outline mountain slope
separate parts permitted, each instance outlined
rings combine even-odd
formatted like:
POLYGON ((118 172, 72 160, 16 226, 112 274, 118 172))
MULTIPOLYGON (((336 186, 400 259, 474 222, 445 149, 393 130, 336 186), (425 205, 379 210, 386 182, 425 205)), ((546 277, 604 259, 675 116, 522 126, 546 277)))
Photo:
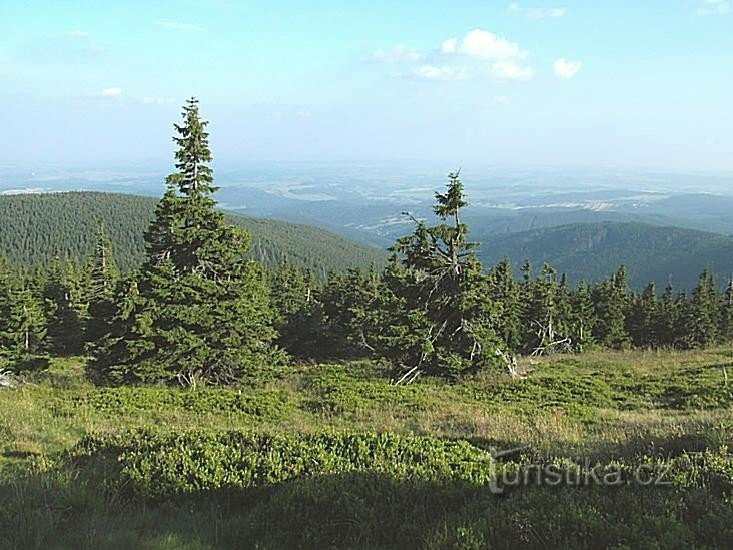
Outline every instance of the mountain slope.
MULTIPOLYGON (((156 198, 131 195, 95 192, 68 192, 46 194, 0 195, 0 253, 13 263, 32 268, 45 265, 56 255, 80 260, 91 254, 94 245, 97 219, 103 219, 113 241, 116 259, 122 269, 130 269, 139 264, 144 256, 143 233, 152 219, 157 202, 156 198)), ((252 238, 252 256, 270 266, 280 261, 284 256, 301 265, 312 269, 321 277, 331 270, 341 270, 353 266, 367 267, 372 263, 383 263, 385 254, 376 248, 355 242, 318 228, 279 221, 227 214, 229 221, 250 231, 252 238)))
POLYGON ((492 264, 507 256, 516 268, 528 257, 537 270, 545 262, 568 274, 572 283, 580 280, 597 281, 607 276, 622 264, 628 268, 632 286, 639 288, 653 280, 662 289, 671 277, 675 287, 689 289, 695 286, 699 272, 708 267, 715 272, 719 283, 726 281, 733 271, 733 237, 676 227, 662 227, 638 223, 601 222, 597 223, 574 224, 494 236, 481 242, 480 253, 484 263, 492 264))

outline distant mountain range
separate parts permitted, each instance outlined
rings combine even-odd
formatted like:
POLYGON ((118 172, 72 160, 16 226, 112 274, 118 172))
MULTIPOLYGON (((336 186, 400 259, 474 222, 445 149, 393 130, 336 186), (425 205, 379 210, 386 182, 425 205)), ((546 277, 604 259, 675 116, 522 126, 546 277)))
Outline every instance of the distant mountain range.
POLYGON ((559 271, 567 273, 571 282, 601 280, 623 264, 628 268, 631 285, 638 289, 653 280, 661 290, 670 280, 677 289, 694 287, 699 273, 706 267, 714 272, 719 283, 723 284, 733 274, 733 237, 712 233, 676 227, 657 226, 639 223, 601 222, 565 225, 499 235, 482 239, 480 247, 480 256, 486 264, 493 264, 505 257, 510 258, 516 270, 528 257, 537 271, 545 262, 553 266, 559 271))
MULTIPOLYGON (((88 192, 67 192, 61 193, 0 195, 0 253, 13 263, 30 268, 46 265, 55 256, 82 260, 92 253, 96 237, 96 220, 103 220, 112 239, 116 259, 122 269, 130 269, 139 265, 144 256, 143 234, 152 219, 158 198, 112 193, 88 192)), ((231 222, 250 231, 252 238, 252 257, 270 265, 278 263, 285 257, 295 263, 311 269, 323 278, 330 270, 338 271, 351 267, 367 267, 373 263, 382 264, 387 254, 375 247, 353 241, 316 227, 266 219, 227 214, 231 222)))
MULTIPOLYGON (((703 195, 664 199, 674 206, 641 213, 587 208, 470 208, 465 217, 470 229, 470 238, 481 243, 480 256, 487 267, 508 256, 517 270, 525 258, 529 258, 537 270, 545 262, 568 274, 572 282, 601 280, 623 264, 628 268, 632 285, 639 289, 652 279, 662 289, 670 279, 677 288, 693 288, 700 271, 707 267, 713 271, 722 285, 733 272, 733 237, 694 229, 671 226, 672 213, 696 218, 699 226, 725 226, 726 219, 733 229, 733 217, 725 217, 728 202, 703 195)), ((86 192, 0 195, 0 253, 13 262, 32 267, 46 264, 56 255, 84 258, 93 250, 96 220, 103 218, 112 237, 118 262, 125 270, 137 266, 144 255, 143 233, 153 216, 157 198, 116 193, 86 192)), ((272 266, 285 257, 324 276, 329 271, 384 263, 387 254, 385 249, 396 237, 409 233, 413 226, 398 214, 373 227, 368 220, 396 207, 374 204, 338 208, 338 203, 330 201, 308 201, 297 217, 317 223, 313 218, 317 214, 320 227, 228 213, 230 221, 252 232, 252 256, 272 266), (365 244, 379 242, 382 249, 365 244)), ((419 216, 431 214, 423 203, 413 209, 419 216)))

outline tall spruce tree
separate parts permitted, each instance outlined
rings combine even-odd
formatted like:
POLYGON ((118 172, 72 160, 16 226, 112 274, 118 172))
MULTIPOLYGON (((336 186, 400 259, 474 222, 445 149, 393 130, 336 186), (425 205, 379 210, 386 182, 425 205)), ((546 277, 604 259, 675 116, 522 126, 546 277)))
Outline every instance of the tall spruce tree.
POLYGON ((442 220, 438 225, 430 226, 415 219, 417 226, 413 234, 399 239, 393 248, 395 257, 389 278, 394 296, 398 319, 390 325, 397 328, 396 337, 392 339, 392 350, 401 350, 395 359, 406 371, 399 380, 409 382, 421 372, 452 376, 474 371, 497 361, 496 352, 505 346, 496 332, 499 310, 489 298, 489 283, 475 252, 476 244, 467 240, 468 228, 461 219, 462 209, 467 206, 459 173, 450 173, 446 193, 436 193, 435 214, 442 220))
POLYGON ((128 325, 124 334, 110 340, 98 355, 95 365, 100 375, 114 382, 178 382, 188 385, 199 383, 231 383, 282 358, 282 354, 271 344, 275 336, 268 293, 261 267, 246 257, 249 247, 249 234, 225 222, 223 214, 215 209, 213 177, 209 163, 212 158, 208 143, 207 122, 200 119, 197 99, 191 98, 183 108, 183 123, 175 125, 176 171, 167 178, 167 189, 156 210, 155 218, 145 236, 147 258, 140 275, 133 311, 121 325, 128 325))

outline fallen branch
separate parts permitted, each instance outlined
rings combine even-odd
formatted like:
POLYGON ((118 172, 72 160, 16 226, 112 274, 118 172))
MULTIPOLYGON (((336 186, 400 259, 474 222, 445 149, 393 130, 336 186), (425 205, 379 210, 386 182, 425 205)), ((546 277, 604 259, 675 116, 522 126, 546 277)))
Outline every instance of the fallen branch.
POLYGON ((398 380, 395 383, 395 385, 408 385, 412 383, 421 373, 420 369, 420 365, 416 365, 418 366, 413 367, 398 380))

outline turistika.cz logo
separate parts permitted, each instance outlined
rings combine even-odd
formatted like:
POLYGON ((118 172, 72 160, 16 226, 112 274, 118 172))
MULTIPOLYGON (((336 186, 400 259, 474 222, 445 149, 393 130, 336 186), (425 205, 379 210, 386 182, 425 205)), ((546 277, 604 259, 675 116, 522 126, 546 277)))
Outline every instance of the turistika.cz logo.
POLYGON ((619 462, 612 462, 608 464, 602 464, 589 458, 573 461, 567 459, 555 462, 535 463, 530 461, 508 462, 500 463, 496 461, 521 453, 530 447, 520 447, 502 450, 491 446, 489 450, 493 466, 493 474, 489 482, 489 489, 494 494, 503 494, 507 488, 526 486, 575 487, 587 487, 594 486, 610 488, 631 485, 650 487, 670 486, 672 482, 668 477, 669 465, 663 464, 638 464, 633 466, 619 462))

